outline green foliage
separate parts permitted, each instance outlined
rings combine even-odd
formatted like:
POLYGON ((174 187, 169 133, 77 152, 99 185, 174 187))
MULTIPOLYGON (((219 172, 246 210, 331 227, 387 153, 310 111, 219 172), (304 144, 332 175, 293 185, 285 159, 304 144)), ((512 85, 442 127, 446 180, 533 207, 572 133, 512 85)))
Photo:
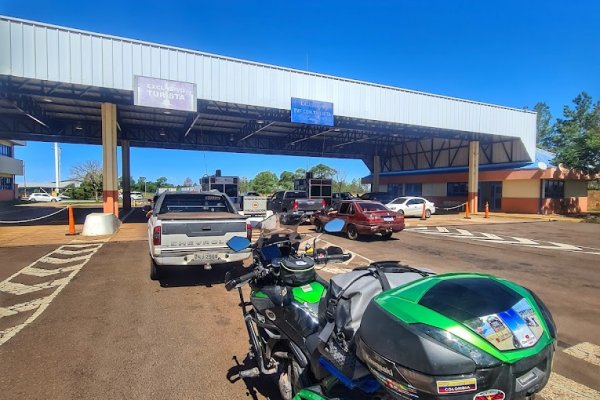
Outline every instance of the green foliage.
POLYGON ((294 175, 295 179, 301 179, 305 178, 306 172, 307 171, 303 168, 299 168, 295 170, 294 175))
POLYGON ((314 177, 316 178, 325 179, 332 178, 338 172, 333 168, 328 166, 320 163, 312 167, 308 172, 312 172, 314 177))
POLYGON ((278 187, 282 190, 292 190, 293 188, 294 179, 296 179, 296 175, 292 172, 288 171, 282 171, 279 177, 278 187))
POLYGON ((573 109, 567 106, 564 107, 564 119, 557 119, 552 140, 553 149, 556 154, 555 162, 566 164, 570 168, 574 168, 592 174, 600 172, 600 101, 594 105, 591 96, 582 91, 573 101, 575 106, 573 109))
POLYGON ((250 186, 252 190, 262 194, 268 194, 273 193, 276 189, 278 185, 279 181, 277 177, 273 172, 269 171, 263 171, 258 173, 255 178, 251 181, 250 186))
POLYGON ((551 119, 552 117, 548 105, 544 102, 539 102, 535 104, 534 109, 537 113, 537 146, 546 150, 550 150, 552 146, 552 139, 553 127, 551 123, 551 119))

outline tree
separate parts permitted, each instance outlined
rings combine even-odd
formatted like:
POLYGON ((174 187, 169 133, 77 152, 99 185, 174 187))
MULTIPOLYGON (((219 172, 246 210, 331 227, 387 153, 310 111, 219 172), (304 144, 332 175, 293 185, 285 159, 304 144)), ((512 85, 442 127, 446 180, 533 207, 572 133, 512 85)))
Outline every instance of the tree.
POLYGON ((258 173, 255 178, 251 181, 250 185, 253 190, 262 194, 269 194, 274 192, 277 186, 279 181, 277 177, 273 172, 269 171, 263 171, 258 173))
POLYGON ((309 170, 313 175, 316 178, 324 179, 333 177, 336 173, 335 169, 326 165, 320 163, 314 166, 309 170))
POLYGON ((90 160, 79 163, 72 167, 71 172, 71 176, 83 184, 89 186, 92 190, 95 201, 98 201, 99 195, 102 189, 103 183, 102 168, 99 162, 95 160, 90 160))
POLYGON ((539 102, 535 104, 534 109, 537 113, 537 146, 544 149, 548 150, 552 150, 552 145, 553 127, 550 121, 552 117, 548 105, 544 102, 539 102))
POLYGON ((166 177, 160 177, 156 179, 155 183, 158 188, 162 187, 166 187, 169 185, 167 184, 168 180, 166 177))
POLYGON ((594 105, 591 96, 582 91, 573 101, 575 105, 574 110, 567 106, 564 107, 564 119, 557 119, 555 127, 555 132, 551 139, 556 153, 555 162, 563 163, 571 168, 578 169, 589 174, 594 174, 600 172, 600 101, 594 105))
POLYGON ((306 170, 303 168, 298 168, 294 173, 295 180, 296 179, 301 179, 305 178, 306 174, 306 170))
POLYGON ((282 171, 279 177, 279 180, 278 185, 280 189, 285 190, 292 190, 293 188, 293 183, 296 176, 293 172, 287 171, 282 171))
POLYGON ((185 187, 189 187, 193 186, 194 183, 190 177, 186 177, 183 183, 184 188, 185 187))

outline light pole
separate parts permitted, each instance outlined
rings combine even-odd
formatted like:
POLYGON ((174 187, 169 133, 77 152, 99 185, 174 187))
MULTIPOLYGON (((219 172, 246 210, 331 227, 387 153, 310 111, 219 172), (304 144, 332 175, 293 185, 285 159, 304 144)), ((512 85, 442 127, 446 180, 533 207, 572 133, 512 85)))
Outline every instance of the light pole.
POLYGON ((144 196, 146 196, 147 189, 146 182, 146 177, 140 177, 141 181, 142 179, 144 183, 144 196))

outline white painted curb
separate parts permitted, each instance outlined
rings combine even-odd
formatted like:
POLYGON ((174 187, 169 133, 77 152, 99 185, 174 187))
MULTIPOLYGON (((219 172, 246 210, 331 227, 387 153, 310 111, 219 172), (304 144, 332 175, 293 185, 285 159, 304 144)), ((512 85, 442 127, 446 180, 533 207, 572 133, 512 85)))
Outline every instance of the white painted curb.
POLYGON ((83 236, 101 236, 114 234, 118 229, 120 225, 120 221, 116 218, 114 214, 110 213, 92 213, 86 216, 82 233, 83 236))

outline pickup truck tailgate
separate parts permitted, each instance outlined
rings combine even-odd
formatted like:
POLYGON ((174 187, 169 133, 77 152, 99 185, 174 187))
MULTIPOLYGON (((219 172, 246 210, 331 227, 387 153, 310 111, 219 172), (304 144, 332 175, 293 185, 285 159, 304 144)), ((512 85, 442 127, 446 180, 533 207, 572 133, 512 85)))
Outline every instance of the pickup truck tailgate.
POLYGON ((161 223, 162 230, 161 235, 161 247, 164 249, 191 249, 199 247, 206 249, 227 247, 226 242, 234 236, 246 236, 246 220, 238 216, 226 213, 197 213, 200 215, 169 213, 158 216, 161 223))
POLYGON ((303 211, 315 211, 320 210, 323 208, 322 199, 297 199, 298 205, 298 210, 303 211))

